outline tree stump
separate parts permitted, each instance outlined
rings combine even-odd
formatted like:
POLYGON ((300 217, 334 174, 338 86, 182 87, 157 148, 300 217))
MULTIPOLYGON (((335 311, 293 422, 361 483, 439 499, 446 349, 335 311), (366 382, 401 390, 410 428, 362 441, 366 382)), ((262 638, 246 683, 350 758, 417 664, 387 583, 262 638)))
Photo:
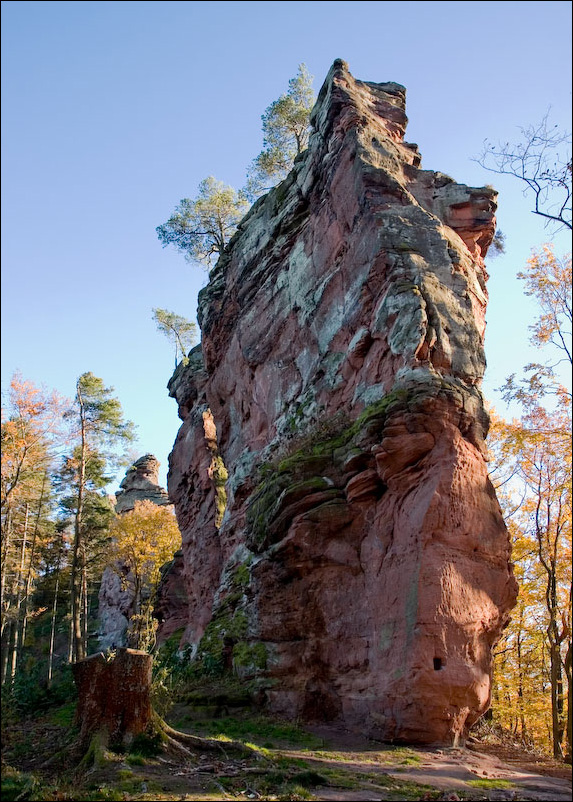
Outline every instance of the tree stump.
POLYGON ((152 710, 150 697, 152 669, 152 656, 142 651, 125 648, 119 648, 114 659, 108 660, 102 652, 73 664, 72 670, 79 697, 76 713, 76 723, 80 728, 80 741, 85 746, 95 734, 102 733, 107 742, 113 744, 129 744, 136 735, 145 731, 152 720, 152 710))

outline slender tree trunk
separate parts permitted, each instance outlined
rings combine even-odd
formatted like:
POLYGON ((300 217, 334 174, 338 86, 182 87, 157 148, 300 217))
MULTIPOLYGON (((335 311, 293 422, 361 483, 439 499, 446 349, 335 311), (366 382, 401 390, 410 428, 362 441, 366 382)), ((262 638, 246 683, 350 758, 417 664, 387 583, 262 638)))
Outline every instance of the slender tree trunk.
POLYGON ((48 664, 47 687, 50 688, 52 684, 52 677, 54 652, 55 634, 58 598, 60 571, 60 561, 58 560, 54 597, 51 620, 51 625, 50 642, 48 660, 48 664))
POLYGON ((21 550, 20 561, 16 584, 17 589, 16 594, 16 617, 14 623, 14 639, 11 658, 11 679, 14 680, 16 674, 18 659, 20 652, 21 619, 22 597, 22 589, 24 574, 27 539, 27 535, 29 511, 29 505, 25 504, 25 519, 21 550))
POLYGON ((81 444, 77 504, 75 517, 74 536, 71 577, 72 649, 72 659, 76 661, 84 660, 85 654, 81 621, 81 592, 83 540, 82 520, 86 470, 86 424, 81 393, 78 387, 78 399, 80 406, 81 428, 81 444))
POLYGON ((518 709, 521 731, 521 738, 524 739, 527 733, 527 729, 524 711, 524 697, 523 684, 524 674, 522 662, 522 647, 521 634, 522 616, 520 616, 520 630, 517 636, 517 656, 518 678, 518 709))
POLYGON ((556 759, 562 759, 563 755, 561 743, 563 735, 562 716, 562 701, 563 703, 562 691, 561 656, 558 644, 551 643, 550 648, 550 665, 551 687, 551 707, 553 754, 556 759))
POLYGON ((85 549, 84 547, 82 558, 82 603, 83 615, 82 638, 84 655, 88 655, 88 631, 89 601, 88 592, 87 571, 85 549))
POLYGON ((568 692, 567 709, 567 759, 570 764, 572 760, 573 750, 572 724, 573 722, 573 699, 572 676, 572 670, 573 654, 571 638, 569 638, 565 661, 565 668, 567 679, 568 692))
POLYGON ((557 618, 557 581, 555 567, 552 563, 548 586, 548 605, 550 616, 550 620, 547 630, 550 649, 551 711, 552 715, 552 732, 553 754, 556 759, 563 759, 562 745, 563 733, 563 688, 562 665, 559 632, 557 618))
POLYGON ((12 641, 13 627, 12 622, 8 621, 4 631, 4 648, 2 656, 2 673, 1 682, 3 686, 6 682, 8 677, 8 667, 10 658, 12 641))
POLYGON ((8 569, 9 549, 11 544, 12 524, 11 508, 8 507, 5 514, 2 549, 2 562, 0 596, 1 624, 1 629, 0 636, 3 635, 6 622, 5 596, 6 592, 6 579, 8 575, 8 569))
POLYGON ((30 552, 24 597, 20 643, 20 650, 23 646, 25 641, 29 610, 29 600, 32 593, 32 584, 34 568, 34 562, 39 529, 40 518, 44 501, 46 486, 48 475, 46 470, 43 476, 42 485, 35 522, 34 529, 30 545, 30 552))
POLYGON ((70 615, 70 621, 68 639, 68 663, 72 663, 74 660, 74 641, 73 622, 71 618, 71 613, 70 615))

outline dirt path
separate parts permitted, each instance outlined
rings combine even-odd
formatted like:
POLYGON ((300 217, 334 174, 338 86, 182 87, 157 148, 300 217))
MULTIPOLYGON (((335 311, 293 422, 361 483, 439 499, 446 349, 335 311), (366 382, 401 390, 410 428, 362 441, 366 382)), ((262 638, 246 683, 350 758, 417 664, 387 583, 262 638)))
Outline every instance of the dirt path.
MULTIPOLYGON (((440 799, 543 800, 550 802, 570 802, 572 797, 571 768, 548 759, 537 759, 522 752, 498 748, 499 752, 505 753, 506 761, 492 753, 496 748, 473 744, 468 748, 430 748, 416 747, 392 750, 344 730, 333 727, 318 727, 311 730, 328 744, 328 749, 304 757, 320 771, 320 766, 336 764, 337 768, 372 776, 378 773, 385 774, 400 782, 410 782, 428 786, 443 792, 440 799)), ((365 785, 359 792, 334 789, 321 789, 317 798, 327 800, 362 800, 366 802, 389 798, 376 793, 377 789, 365 785)))

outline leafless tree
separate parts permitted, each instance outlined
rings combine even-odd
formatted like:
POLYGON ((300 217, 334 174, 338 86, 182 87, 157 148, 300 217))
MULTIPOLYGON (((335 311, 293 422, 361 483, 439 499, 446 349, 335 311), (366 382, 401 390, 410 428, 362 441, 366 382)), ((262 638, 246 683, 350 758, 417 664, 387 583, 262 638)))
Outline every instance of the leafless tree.
POLYGON ((557 125, 550 126, 548 111, 539 124, 520 129, 522 138, 516 143, 503 143, 493 144, 486 139, 481 155, 474 160, 488 171, 499 174, 513 176, 523 182, 525 195, 532 195, 534 200, 533 213, 546 219, 548 224, 556 224, 557 230, 563 227, 572 229, 572 188, 571 133, 561 131, 557 125))

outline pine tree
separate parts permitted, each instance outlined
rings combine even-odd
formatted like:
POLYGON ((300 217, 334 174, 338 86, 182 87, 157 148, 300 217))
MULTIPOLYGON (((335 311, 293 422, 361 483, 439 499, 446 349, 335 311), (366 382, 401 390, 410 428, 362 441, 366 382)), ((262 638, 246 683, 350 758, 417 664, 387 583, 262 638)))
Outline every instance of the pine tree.
POLYGON ((201 263, 206 266, 211 266, 214 257, 218 258, 223 252, 230 238, 235 232, 240 221, 249 208, 249 204, 244 194, 210 176, 200 183, 197 198, 193 200, 186 198, 182 199, 167 222, 157 227, 156 231, 163 246, 174 245, 179 252, 183 253, 187 261, 201 263))
POLYGON ((315 100, 312 84, 313 79, 305 65, 301 64, 295 77, 289 80, 289 89, 269 106, 262 116, 263 140, 263 150, 254 160, 249 172, 246 193, 252 200, 265 192, 285 178, 292 168, 295 158, 303 152, 308 145, 311 130, 310 116, 315 100))
POLYGON ((74 447, 64 462, 61 474, 61 481, 71 492, 64 496, 63 507, 69 511, 73 520, 74 537, 72 549, 71 582, 71 656, 76 662, 85 658, 87 649, 86 612, 88 584, 89 546, 94 544, 94 533, 101 534, 105 530, 106 507, 111 514, 111 505, 102 491, 111 478, 106 471, 114 462, 114 449, 134 439, 133 423, 124 421, 120 402, 112 396, 113 388, 106 387, 101 379, 89 372, 81 375, 77 381, 75 403, 67 415, 73 427, 74 447))
POLYGON ((188 363, 187 354, 196 339, 197 333, 197 327, 193 322, 181 316, 167 310, 159 308, 153 308, 153 320, 156 322, 158 330, 162 332, 175 347, 175 367, 177 367, 179 354, 180 352, 184 365, 188 363))

